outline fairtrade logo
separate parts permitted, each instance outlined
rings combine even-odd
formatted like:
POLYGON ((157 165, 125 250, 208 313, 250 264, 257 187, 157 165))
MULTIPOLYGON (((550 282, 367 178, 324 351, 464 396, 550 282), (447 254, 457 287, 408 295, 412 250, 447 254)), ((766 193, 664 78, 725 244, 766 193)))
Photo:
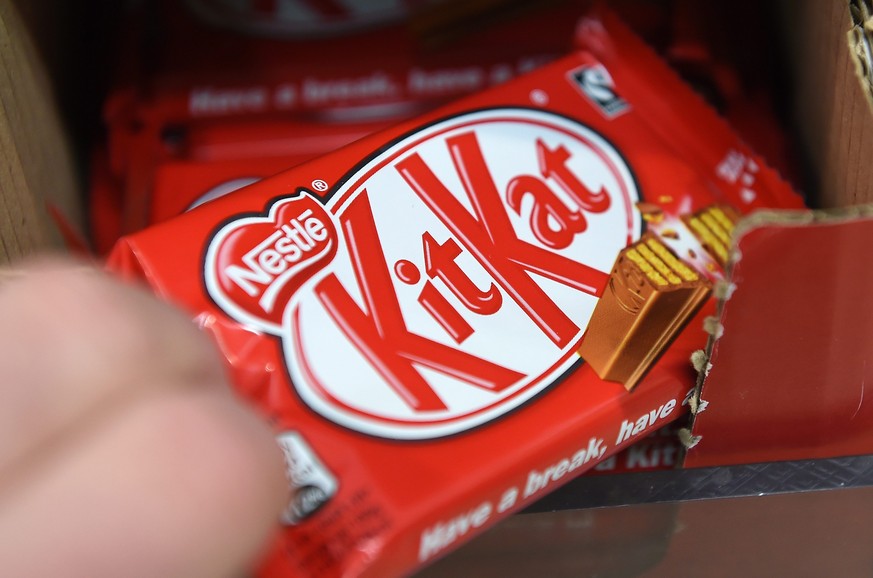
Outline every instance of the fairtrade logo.
POLYGON ((569 73, 570 77, 579 90, 598 108, 603 115, 609 118, 613 118, 629 110, 630 106, 627 101, 620 96, 616 89, 614 80, 606 68, 600 64, 596 64, 579 68, 569 73))
POLYGON ((330 192, 324 208, 308 193, 275 201, 261 215, 243 215, 218 230, 207 249, 205 283, 214 301, 236 320, 281 338, 289 378, 302 401, 327 419, 365 434, 398 439, 426 439, 458 433, 484 424, 522 405, 557 381, 579 361, 576 350, 619 251, 640 236, 641 220, 634 206, 639 199, 632 174, 617 151, 597 133, 566 117, 531 109, 501 108, 473 112, 439 121, 401 139, 363 164, 330 192))

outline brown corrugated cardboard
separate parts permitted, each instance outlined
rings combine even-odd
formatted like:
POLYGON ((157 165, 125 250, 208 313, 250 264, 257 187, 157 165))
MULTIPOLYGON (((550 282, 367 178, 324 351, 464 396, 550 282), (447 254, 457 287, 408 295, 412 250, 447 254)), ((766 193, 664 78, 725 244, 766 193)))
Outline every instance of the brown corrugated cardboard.
POLYGON ((848 40, 851 54, 856 66, 856 72, 863 88, 869 104, 873 107, 873 72, 871 68, 873 64, 873 49, 870 44, 873 40, 873 6, 869 0, 851 0, 850 9, 853 26, 848 35, 848 40))
POLYGON ((873 116, 866 100, 865 91, 858 78, 848 42, 848 34, 854 25, 847 0, 785 0, 781 5, 788 42, 786 63, 792 70, 795 105, 794 120, 804 146, 812 180, 813 203, 825 207, 844 206, 873 202, 873 165, 869 161, 873 156, 873 116))
POLYGON ((40 249, 61 246, 61 238, 50 216, 47 203, 52 203, 71 223, 79 224, 81 213, 75 175, 66 136, 52 96, 50 85, 32 37, 13 3, 8 0, 0 0, 0 263, 14 262, 40 249))

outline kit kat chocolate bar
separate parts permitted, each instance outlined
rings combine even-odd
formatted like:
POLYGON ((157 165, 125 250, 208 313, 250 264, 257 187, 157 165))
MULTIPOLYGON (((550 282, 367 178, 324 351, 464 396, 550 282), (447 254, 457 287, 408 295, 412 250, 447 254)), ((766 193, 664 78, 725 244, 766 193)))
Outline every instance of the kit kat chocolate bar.
POLYGON ((712 284, 705 276, 691 268, 675 255, 654 235, 645 235, 641 240, 622 250, 613 268, 607 288, 599 301, 589 322, 586 335, 579 350, 580 355, 590 364, 601 378, 622 383, 629 389, 634 388, 661 353, 710 296, 712 284))
POLYGON ((108 263, 119 275, 148 284, 158 295, 186 310, 222 351, 237 391, 269 417, 288 462, 292 499, 259 573, 266 577, 406 576, 681 415, 695 376, 688 357, 707 342, 701 321, 715 309, 708 289, 724 272, 683 218, 718 204, 744 214, 760 207, 802 207, 801 199, 743 143, 715 113, 610 13, 594 13, 579 22, 579 50, 537 71, 360 140, 337 151, 204 204, 183 215, 121 240, 108 263))

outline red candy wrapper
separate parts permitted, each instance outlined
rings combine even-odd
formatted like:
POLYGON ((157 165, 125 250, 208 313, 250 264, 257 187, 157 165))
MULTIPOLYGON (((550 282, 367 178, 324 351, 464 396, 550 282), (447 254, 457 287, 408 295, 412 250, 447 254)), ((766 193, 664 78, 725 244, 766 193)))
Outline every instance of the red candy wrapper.
POLYGON ((684 413, 683 400, 695 382, 689 356, 706 343, 702 318, 713 311, 709 288, 721 278, 719 254, 734 219, 758 207, 802 206, 801 199, 639 40, 607 12, 580 21, 578 51, 535 72, 386 131, 197 208, 183 216, 121 240, 110 257, 110 267, 126 277, 143 279, 161 296, 185 308, 220 347, 239 392, 270 417, 286 455, 294 494, 261 576, 405 576, 684 413), (588 322, 614 316, 628 326, 609 359, 583 359, 578 352, 605 339, 588 322), (606 381, 617 366, 623 382, 606 381))
POLYGON ((227 122, 188 128, 185 136, 186 146, 185 154, 179 160, 166 160, 158 165, 149 179, 153 181, 148 218, 148 223, 157 223, 182 213, 204 202, 327 153, 389 125, 385 121, 359 124, 326 125, 274 119, 231 123, 227 122))
POLYGON ((573 25, 582 11, 576 2, 567 0, 515 7, 507 17, 480 21, 473 34, 434 19, 441 2, 315 2, 295 0, 267 2, 155 0, 131 6, 125 22, 118 75, 103 110, 107 141, 102 170, 115 182, 112 188, 96 186, 91 197, 91 234, 97 253, 104 256, 121 235, 133 233, 187 205, 189 191, 181 186, 175 197, 156 194, 156 172, 164 162, 203 161, 202 155, 236 159, 272 156, 293 156, 283 170, 457 98, 474 93, 528 71, 571 50, 573 25), (279 37, 245 34, 262 29, 280 33, 279 37), (439 39, 432 34, 446 28, 454 32, 439 39))

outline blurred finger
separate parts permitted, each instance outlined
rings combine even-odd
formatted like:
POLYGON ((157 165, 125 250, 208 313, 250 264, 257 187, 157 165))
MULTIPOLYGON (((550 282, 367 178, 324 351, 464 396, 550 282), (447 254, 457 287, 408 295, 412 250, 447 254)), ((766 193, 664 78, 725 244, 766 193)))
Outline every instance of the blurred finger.
POLYGON ((209 389, 167 388, 124 407, 79 431, 65 452, 30 469, 0 500, 0 555, 6 576, 80 576, 84 578, 146 577, 215 578, 238 575, 250 563, 273 527, 286 500, 286 486, 280 454, 267 428, 232 398, 209 389))
POLYGON ((142 291, 123 285, 94 270, 70 263, 46 263, 28 268, 18 277, 0 285, 0 365, 5 383, 0 390, 0 474, 25 456, 38 456, 40 446, 63 440, 77 424, 85 423, 129 398, 160 387, 219 387, 223 382, 221 364, 207 341, 186 317, 142 291))

